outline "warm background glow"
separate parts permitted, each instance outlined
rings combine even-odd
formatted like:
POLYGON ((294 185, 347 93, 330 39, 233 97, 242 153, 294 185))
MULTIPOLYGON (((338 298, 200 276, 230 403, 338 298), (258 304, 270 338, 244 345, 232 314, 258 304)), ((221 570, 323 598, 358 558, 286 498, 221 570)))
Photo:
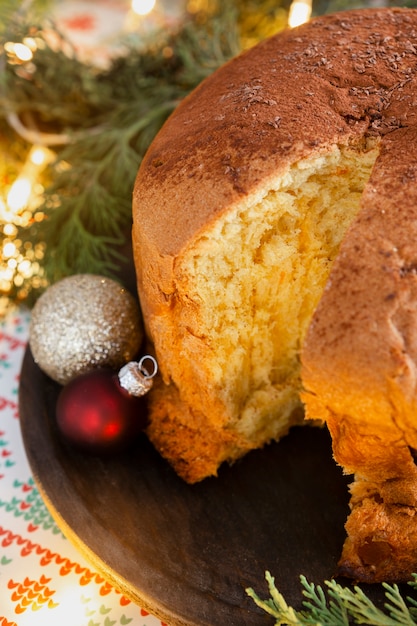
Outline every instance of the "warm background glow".
POLYGON ((312 11, 312 0, 294 0, 291 5, 289 12, 288 23, 291 28, 298 26, 306 22, 310 19, 312 11))
POLYGON ((3 152, 0 145, 0 159, 4 160, 5 170, 0 172, 0 203, 0 318, 7 308, 7 294, 13 289, 19 290, 21 299, 25 299, 27 294, 26 283, 30 283, 34 288, 38 288, 45 283, 40 264, 44 254, 44 246, 42 242, 33 243, 21 241, 18 236, 18 228, 43 219, 43 213, 39 209, 44 188, 42 184, 42 175, 46 167, 54 157, 53 151, 43 145, 34 145, 29 150, 24 160, 19 164, 15 163, 16 171, 15 175, 12 167, 7 168, 7 163, 11 161, 11 157, 3 152))
POLYGON ((154 8, 157 0, 132 0, 132 9, 136 14, 141 15, 146 15, 150 13, 154 8))

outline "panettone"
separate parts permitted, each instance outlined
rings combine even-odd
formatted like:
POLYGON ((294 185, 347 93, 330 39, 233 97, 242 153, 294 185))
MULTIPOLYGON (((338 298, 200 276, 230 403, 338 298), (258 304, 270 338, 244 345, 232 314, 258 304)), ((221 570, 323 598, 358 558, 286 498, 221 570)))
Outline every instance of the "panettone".
POLYGON ((186 481, 194 482, 217 473, 219 466, 284 435, 292 425, 303 421, 303 401, 309 418, 329 422, 336 460, 356 476, 352 499, 353 511, 347 526, 349 535, 341 567, 345 574, 366 578, 394 547, 373 529, 382 508, 389 519, 393 510, 411 520, 415 512, 415 469, 413 456, 417 435, 412 426, 417 349, 413 293, 417 265, 413 240, 414 198, 417 194, 414 126, 416 121, 417 11, 406 9, 367 9, 324 16, 270 38, 223 66, 186 98, 157 135, 141 165, 135 185, 133 208, 133 242, 139 294, 147 332, 158 360, 162 379, 150 394, 148 435, 156 447, 186 481), (300 353, 308 330, 303 352, 303 385, 301 381, 300 353))

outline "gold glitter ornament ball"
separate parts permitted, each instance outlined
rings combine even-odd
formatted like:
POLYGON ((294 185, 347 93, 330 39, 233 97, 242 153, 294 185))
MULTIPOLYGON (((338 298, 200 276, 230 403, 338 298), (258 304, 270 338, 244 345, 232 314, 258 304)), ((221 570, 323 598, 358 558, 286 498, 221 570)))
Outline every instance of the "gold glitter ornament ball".
POLYGON ((139 307, 134 297, 118 283, 108 278, 91 274, 80 274, 65 278, 48 288, 40 297, 33 308, 29 334, 29 343, 35 361, 43 371, 56 381, 64 385, 77 376, 105 366, 117 370, 137 355, 143 338, 143 332, 139 307))

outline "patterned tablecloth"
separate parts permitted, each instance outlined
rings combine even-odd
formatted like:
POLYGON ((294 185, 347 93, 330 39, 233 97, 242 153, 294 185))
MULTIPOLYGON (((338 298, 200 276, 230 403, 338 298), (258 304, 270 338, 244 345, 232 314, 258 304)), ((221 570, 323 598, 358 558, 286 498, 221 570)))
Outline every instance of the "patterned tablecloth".
POLYGON ((28 338, 29 312, 22 310, 10 314, 0 322, 0 626, 125 626, 161 626, 161 622, 143 610, 121 594, 90 566, 63 535, 46 508, 32 477, 21 436, 19 423, 18 393, 20 369, 28 338))

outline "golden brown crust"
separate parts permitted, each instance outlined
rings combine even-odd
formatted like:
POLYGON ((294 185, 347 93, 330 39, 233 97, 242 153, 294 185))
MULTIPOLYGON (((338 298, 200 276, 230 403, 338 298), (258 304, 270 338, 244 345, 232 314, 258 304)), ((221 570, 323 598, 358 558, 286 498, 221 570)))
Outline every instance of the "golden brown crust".
MULTIPOLYGON (((362 213, 346 239, 344 250, 315 319, 304 352, 304 373, 309 417, 326 420, 332 434, 337 462, 375 486, 383 507, 388 481, 415 481, 416 470, 409 446, 417 449, 417 437, 412 422, 415 395, 416 332, 414 319, 417 260, 410 242, 416 235, 415 228, 417 143, 413 127, 416 122, 416 52, 417 18, 414 9, 352 11, 316 19, 304 26, 272 38, 233 61, 203 83, 174 113, 150 148, 139 171, 134 191, 133 240, 140 298, 148 333, 155 345, 164 383, 152 393, 150 437, 180 475, 191 482, 216 472, 219 463, 249 449, 222 417, 220 399, 210 419, 182 403, 177 387, 191 384, 186 374, 177 374, 178 386, 172 383, 180 356, 171 353, 176 333, 175 314, 180 262, 196 237, 218 219, 301 159, 326 152, 334 146, 354 143, 364 136, 381 136, 381 154, 364 196, 362 213)), ((370 559, 368 545, 374 524, 371 514, 366 526, 363 514, 371 499, 352 500, 353 512, 347 527, 350 537, 345 547, 343 572, 366 580, 410 569, 400 542, 404 527, 390 515, 401 502, 394 494, 384 512, 392 527, 389 553, 397 555, 395 560, 366 564, 370 559)), ((192 327, 193 311, 191 307, 185 312, 192 327)))
POLYGON ((134 192, 134 238, 140 245, 143 239, 155 246, 161 256, 175 256, 203 228, 247 194, 287 168, 288 164, 335 143, 347 143, 373 125, 376 132, 390 130, 399 120, 382 111, 392 89, 408 76, 397 59, 410 44, 393 42, 391 59, 389 43, 383 41, 386 35, 406 25, 413 12, 393 9, 388 11, 354 11, 316 19, 299 29, 289 30, 260 44, 227 64, 201 84, 176 110, 152 144, 139 171, 134 192), (158 219, 155 207, 163 207, 164 220, 158 219))
POLYGON ((333 144, 348 142, 370 128, 383 134, 402 124, 413 110, 399 102, 411 98, 403 93, 405 82, 409 80, 415 58, 412 27, 415 21, 413 10, 393 9, 352 11, 316 19, 298 29, 289 30, 260 44, 227 64, 201 84, 176 110, 152 144, 139 171, 134 192, 134 239, 146 238, 155 245, 161 255, 177 255, 199 230, 250 192, 300 158, 333 144), (163 207, 164 220, 159 220, 154 207, 163 207), (395 34, 407 29, 407 35, 398 41, 395 34))

